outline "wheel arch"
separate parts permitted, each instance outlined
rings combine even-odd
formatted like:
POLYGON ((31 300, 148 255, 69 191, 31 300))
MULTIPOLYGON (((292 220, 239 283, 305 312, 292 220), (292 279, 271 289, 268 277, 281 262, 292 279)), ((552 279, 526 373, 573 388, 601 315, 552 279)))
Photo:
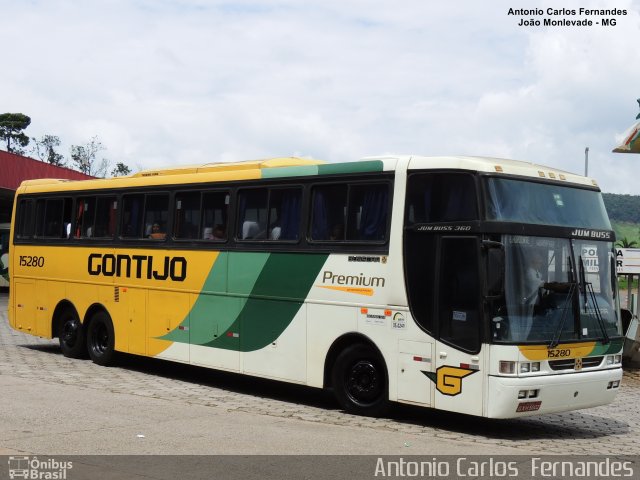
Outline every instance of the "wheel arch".
POLYGON ((93 303, 87 310, 84 316, 83 324, 87 330, 92 318, 95 314, 99 312, 103 312, 108 315, 112 322, 110 313, 104 305, 100 303, 93 303))
POLYGON ((388 383, 389 374, 386 360, 378 347, 370 338, 363 334, 356 332, 349 332, 341 336, 334 341, 329 349, 325 358, 323 380, 323 388, 328 388, 332 387, 332 372, 335 362, 342 351, 351 346, 357 344, 363 344, 372 348, 377 354, 381 360, 385 370, 386 377, 388 383))

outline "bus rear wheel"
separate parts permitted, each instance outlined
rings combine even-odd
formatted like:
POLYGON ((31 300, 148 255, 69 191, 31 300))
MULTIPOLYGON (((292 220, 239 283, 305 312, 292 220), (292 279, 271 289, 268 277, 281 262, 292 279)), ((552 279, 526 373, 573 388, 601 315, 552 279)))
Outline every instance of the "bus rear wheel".
POLYGON ((332 383, 335 395, 339 403, 346 411, 357 415, 374 416, 379 416, 385 413, 389 408, 388 393, 388 382, 384 362, 376 351, 372 347, 362 344, 356 344, 347 348, 340 353, 335 362, 332 373, 332 383))
POLYGON ((59 321, 58 336, 61 350, 64 356, 70 358, 86 358, 87 351, 86 348, 84 328, 79 319, 74 311, 67 309, 62 312, 59 321))
POLYGON ((110 365, 114 362, 115 356, 115 336, 112 321, 107 313, 102 311, 94 314, 90 321, 87 331, 87 349, 90 357, 93 362, 99 365, 106 366, 110 365))

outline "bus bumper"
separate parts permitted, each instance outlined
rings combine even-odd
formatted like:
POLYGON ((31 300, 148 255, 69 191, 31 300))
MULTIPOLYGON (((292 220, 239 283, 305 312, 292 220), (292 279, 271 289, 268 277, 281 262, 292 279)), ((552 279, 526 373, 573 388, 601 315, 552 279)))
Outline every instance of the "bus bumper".
POLYGON ((623 373, 621 367, 612 369, 565 374, 524 377, 519 378, 490 376, 488 385, 487 418, 513 418, 581 409, 603 405, 612 402, 618 392, 623 373), (527 392, 525 398, 519 398, 523 391, 527 392))

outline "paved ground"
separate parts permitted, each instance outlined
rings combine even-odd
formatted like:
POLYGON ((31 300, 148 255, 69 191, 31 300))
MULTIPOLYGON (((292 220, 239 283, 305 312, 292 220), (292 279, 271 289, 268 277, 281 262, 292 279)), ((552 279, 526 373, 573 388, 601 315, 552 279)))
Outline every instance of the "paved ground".
POLYGON ((517 420, 501 421, 487 420, 403 406, 396 408, 389 418, 373 419, 348 415, 339 410, 331 396, 318 390, 224 373, 151 359, 128 357, 117 367, 100 367, 87 360, 73 360, 62 357, 56 342, 28 336, 9 329, 6 316, 7 294, 0 294, 0 454, 24 453, 73 454, 147 454, 151 453, 208 454, 430 454, 599 454, 603 455, 640 454, 640 370, 626 371, 622 388, 614 404, 582 411, 517 420))

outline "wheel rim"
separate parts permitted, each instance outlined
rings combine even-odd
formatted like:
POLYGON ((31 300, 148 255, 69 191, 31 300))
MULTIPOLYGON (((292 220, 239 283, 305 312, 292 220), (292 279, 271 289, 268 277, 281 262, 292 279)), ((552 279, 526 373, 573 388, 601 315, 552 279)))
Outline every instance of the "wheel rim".
POLYGON ((64 344, 69 347, 74 347, 78 339, 79 330, 80 326, 78 320, 68 320, 63 325, 61 337, 64 344))
POLYGON ((349 397, 353 402, 359 405, 368 405, 373 403, 378 400, 383 392, 383 377, 377 366, 371 360, 360 360, 354 364, 348 372, 346 378, 346 390, 349 397))
POLYGON ((100 356, 104 354, 108 350, 109 346, 109 334, 107 328, 102 322, 92 327, 92 349, 94 353, 100 356))

